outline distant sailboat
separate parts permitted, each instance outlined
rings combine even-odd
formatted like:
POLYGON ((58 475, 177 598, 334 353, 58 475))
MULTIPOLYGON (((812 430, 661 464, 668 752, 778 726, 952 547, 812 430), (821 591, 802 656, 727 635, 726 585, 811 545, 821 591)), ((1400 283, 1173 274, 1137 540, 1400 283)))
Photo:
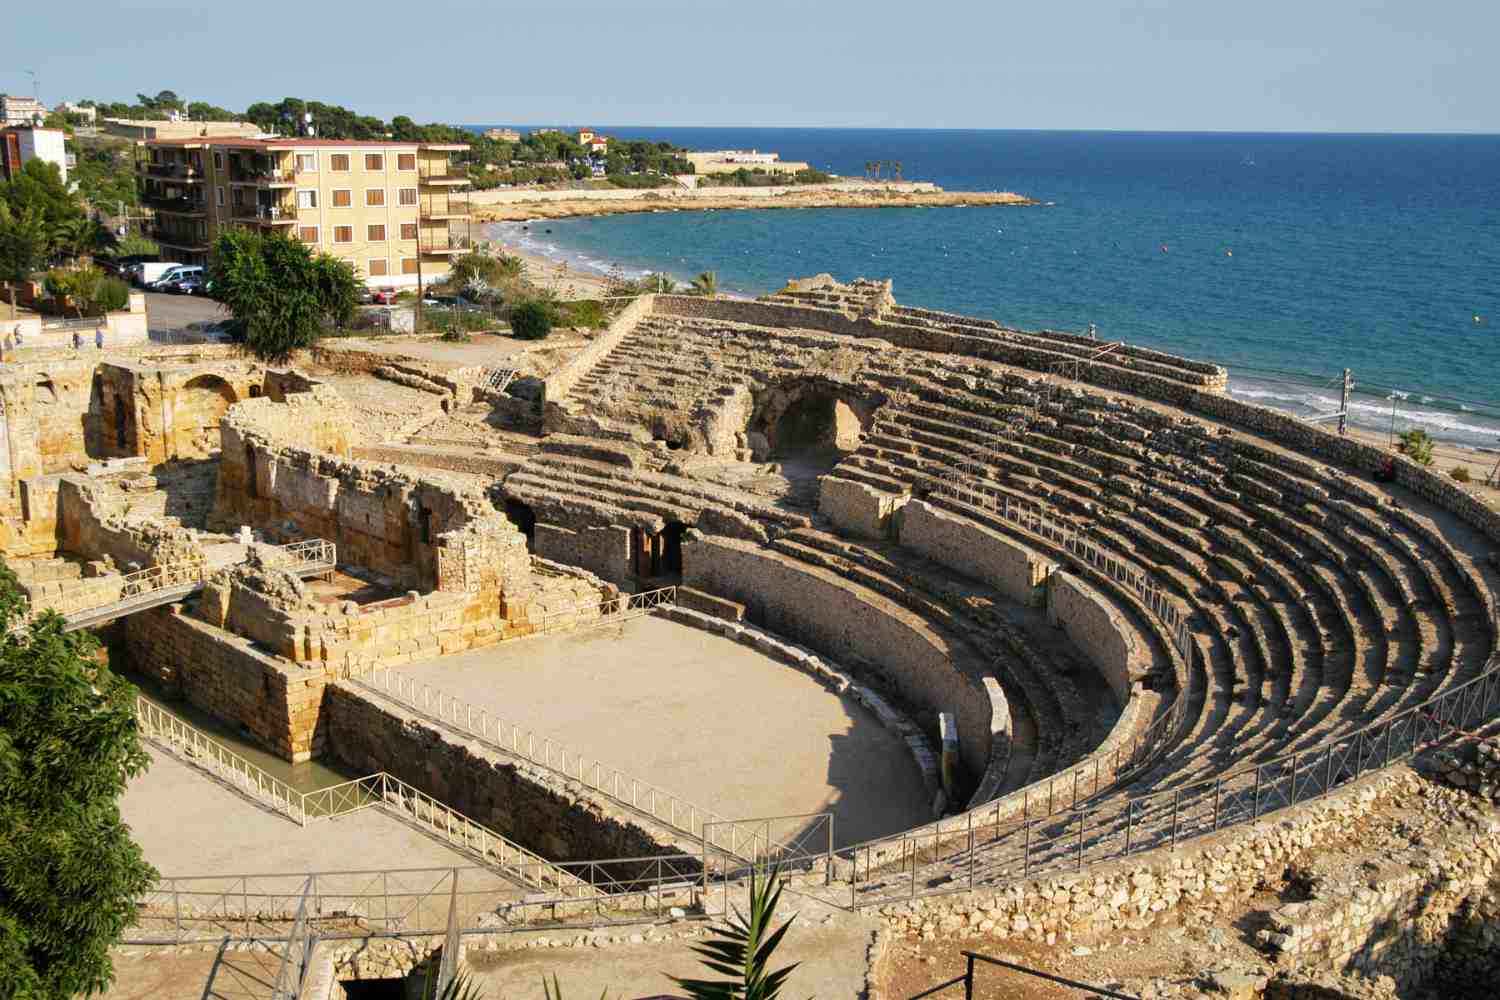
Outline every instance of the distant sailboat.
POLYGON ((1252 154, 1247 154, 1242 161, 1242 166, 1251 167, 1257 166, 1256 162, 1252 154))

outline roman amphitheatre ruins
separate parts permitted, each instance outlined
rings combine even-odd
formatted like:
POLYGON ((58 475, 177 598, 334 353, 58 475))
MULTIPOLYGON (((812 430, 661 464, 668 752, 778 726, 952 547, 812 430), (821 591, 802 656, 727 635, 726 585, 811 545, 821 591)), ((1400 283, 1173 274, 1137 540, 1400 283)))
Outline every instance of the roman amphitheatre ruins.
MULTIPOLYGON (((364 996, 353 983, 393 980, 422 963, 470 969, 498 995, 555 967, 565 983, 631 997, 670 990, 644 969, 688 970, 686 946, 740 897, 751 864, 781 860, 798 914, 799 995, 907 997, 960 972, 962 948, 1005 955, 1131 996, 1405 996, 1494 977, 1500 921, 1499 761, 1479 742, 1499 712, 1500 512, 1449 478, 1397 457, 1395 483, 1372 479, 1388 453, 1227 394, 1224 368, 1151 350, 899 305, 888 283, 814 277, 755 301, 647 294, 622 307, 604 331, 446 353, 413 341, 331 342, 276 367, 220 346, 145 346, 108 357, 37 349, 4 369, 0 472, 9 480, 0 540, 32 603, 102 633, 111 656, 157 693, 138 707, 155 763, 122 808, 162 878, 118 952, 122 995, 152 996, 155 969, 193 997, 237 966, 272 996, 364 996), (292 775, 319 763, 338 773, 311 786, 292 775)), ((1079 996, 1038 980, 1029 996, 1079 996)))

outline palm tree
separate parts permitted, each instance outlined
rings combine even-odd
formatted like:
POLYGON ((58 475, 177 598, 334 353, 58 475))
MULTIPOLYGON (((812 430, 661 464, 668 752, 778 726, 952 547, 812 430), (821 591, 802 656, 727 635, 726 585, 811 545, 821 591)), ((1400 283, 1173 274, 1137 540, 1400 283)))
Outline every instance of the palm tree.
POLYGON ((91 256, 114 245, 116 241, 114 234, 96 217, 77 217, 60 223, 54 236, 57 248, 72 258, 91 256))
POLYGON ((705 271, 698 274, 691 282, 690 293, 697 296, 708 298, 716 298, 718 293, 718 284, 716 271, 705 271))
POLYGON ((902 166, 901 161, 894 161, 892 167, 895 179, 900 180, 902 179, 902 166))
POLYGON ((643 292, 670 294, 675 292, 677 287, 675 281, 669 276, 663 273, 652 273, 644 276, 640 281, 640 286, 643 292))
POLYGON ((8 283, 24 281, 45 259, 52 247, 52 235, 40 208, 34 204, 15 211, 6 201, 0 199, 0 279, 8 283))

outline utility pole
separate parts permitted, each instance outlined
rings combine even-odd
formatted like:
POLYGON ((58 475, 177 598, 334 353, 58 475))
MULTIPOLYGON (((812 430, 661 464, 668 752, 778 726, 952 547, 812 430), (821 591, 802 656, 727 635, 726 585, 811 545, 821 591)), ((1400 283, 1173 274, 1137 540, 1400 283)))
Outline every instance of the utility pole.
POLYGON ((1354 386, 1351 369, 1345 367, 1343 374, 1341 399, 1338 423, 1338 435, 1343 436, 1347 435, 1347 420, 1351 396, 1354 386))

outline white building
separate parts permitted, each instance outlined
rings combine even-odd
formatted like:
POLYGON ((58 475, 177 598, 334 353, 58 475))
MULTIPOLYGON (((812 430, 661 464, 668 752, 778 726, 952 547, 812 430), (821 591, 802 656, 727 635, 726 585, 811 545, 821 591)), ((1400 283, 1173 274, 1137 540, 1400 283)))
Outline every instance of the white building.
POLYGON ((40 120, 45 120, 49 110, 34 98, 0 94, 0 126, 39 124, 40 120))
POLYGON ((59 112, 81 116, 85 120, 91 124, 96 123, 96 111, 95 107, 81 105, 68 101, 63 101, 55 110, 59 112))
POLYGON ((68 170, 65 134, 62 130, 30 127, 7 127, 0 131, 0 175, 7 179, 12 178, 30 160, 37 159, 56 164, 65 184, 68 170))

